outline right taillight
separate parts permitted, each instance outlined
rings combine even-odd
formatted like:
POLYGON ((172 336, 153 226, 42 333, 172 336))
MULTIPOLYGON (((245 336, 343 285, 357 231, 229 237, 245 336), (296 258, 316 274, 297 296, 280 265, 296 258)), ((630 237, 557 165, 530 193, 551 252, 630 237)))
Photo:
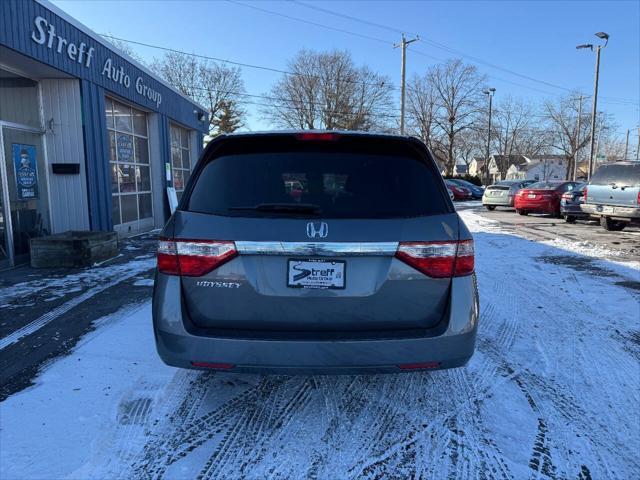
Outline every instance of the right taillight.
POLYGON ((434 278, 446 278, 470 275, 474 272, 474 247, 473 240, 450 242, 401 242, 396 253, 396 257, 427 276, 434 278))
POLYGON ((224 241, 189 240, 160 238, 159 243, 157 257, 158 272, 170 275, 201 276, 219 267, 237 255, 237 251, 234 242, 224 241))

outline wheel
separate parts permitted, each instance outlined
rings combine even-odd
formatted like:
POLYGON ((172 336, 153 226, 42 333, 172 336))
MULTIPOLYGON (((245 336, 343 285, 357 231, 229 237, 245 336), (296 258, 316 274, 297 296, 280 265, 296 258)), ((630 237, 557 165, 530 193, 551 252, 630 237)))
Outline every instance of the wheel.
POLYGON ((576 222, 576 217, 574 216, 569 215, 565 215, 564 218, 566 223, 568 223, 572 224, 576 222))
POLYGON ((600 223, 603 228, 608 231, 619 231, 623 230, 626 226, 626 222, 622 221, 613 221, 610 217, 602 216, 600 218, 600 223))
POLYGON ((563 218, 563 216, 560 210, 555 211, 552 215, 553 217, 558 218, 563 218))
POLYGON ((485 205, 485 208, 490 211, 491 211, 495 210, 496 206, 492 205, 485 205))
POLYGON ((528 212, 526 210, 518 209, 516 210, 519 215, 526 216, 528 215, 528 212))

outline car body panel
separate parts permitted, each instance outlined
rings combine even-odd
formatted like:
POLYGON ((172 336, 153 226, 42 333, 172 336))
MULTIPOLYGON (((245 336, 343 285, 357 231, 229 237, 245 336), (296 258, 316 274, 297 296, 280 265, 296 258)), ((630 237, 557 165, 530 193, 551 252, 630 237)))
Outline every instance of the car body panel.
POLYGON ((180 298, 180 278, 157 273, 154 292, 153 315, 154 332, 159 355, 167 365, 185 368, 194 368, 191 361, 232 364, 234 372, 292 374, 317 374, 397 373, 401 371, 397 365, 421 362, 439 362, 439 368, 452 368, 465 365, 474 353, 479 307, 475 276, 458 277, 452 280, 451 307, 438 328, 395 338, 377 338, 373 335, 363 338, 300 339, 295 336, 274 338, 234 335, 209 335, 195 334, 188 328, 189 320, 180 298))

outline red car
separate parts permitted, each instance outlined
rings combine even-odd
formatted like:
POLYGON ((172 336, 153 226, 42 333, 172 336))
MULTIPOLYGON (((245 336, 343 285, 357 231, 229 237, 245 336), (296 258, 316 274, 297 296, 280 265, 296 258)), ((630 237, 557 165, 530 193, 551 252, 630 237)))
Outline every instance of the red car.
POLYGON ((454 196, 454 200, 468 200, 472 199, 472 192, 468 189, 448 180, 445 179, 445 183, 448 189, 452 192, 454 196))
POLYGON ((561 195, 572 190, 581 184, 577 182, 563 181, 540 181, 518 191, 515 197, 514 205, 518 214, 523 215, 530 213, 546 213, 561 218, 560 207, 561 195))

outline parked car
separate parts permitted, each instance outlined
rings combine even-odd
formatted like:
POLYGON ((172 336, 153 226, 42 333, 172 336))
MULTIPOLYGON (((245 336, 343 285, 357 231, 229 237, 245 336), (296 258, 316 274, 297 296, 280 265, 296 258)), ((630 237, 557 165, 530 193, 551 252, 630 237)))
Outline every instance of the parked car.
POLYGON ((578 185, 571 190, 562 194, 560 202, 560 212, 567 223, 575 223, 576 220, 582 218, 584 219, 590 217, 582 211, 581 206, 584 202, 584 193, 587 185, 583 183, 578 185))
POLYGON ((468 181, 460 179, 449 179, 449 181, 469 190, 473 199, 481 199, 485 189, 468 181))
POLYGON ((472 199, 472 194, 470 190, 457 184, 451 180, 444 180, 447 187, 449 189, 453 192, 455 200, 468 200, 472 199))
POLYGON ((602 226, 605 230, 618 231, 623 229, 629 224, 640 224, 640 162, 617 162, 601 165, 593 175, 585 193, 585 201, 581 208, 583 212, 594 218, 599 219, 602 226))
POLYGON ((546 213, 559 218, 561 216, 560 207, 560 201, 562 194, 572 190, 580 184, 576 182, 558 181, 541 181, 530 185, 520 190, 516 195, 514 205, 518 214, 523 215, 530 213, 546 213))
POLYGON ((455 211, 433 157, 421 141, 400 136, 327 132, 275 133, 220 135, 208 144, 197 163, 179 205, 160 235, 153 301, 153 322, 157 349, 164 362, 176 367, 244 372, 289 373, 335 373, 394 372, 461 367, 474 353, 479 305, 474 268, 473 236, 455 211), (299 178, 303 190, 298 200, 288 193, 284 178, 299 178))
POLYGON ((493 210, 497 207, 514 207, 514 197, 519 190, 535 182, 531 180, 503 180, 497 182, 494 184, 487 187, 484 191, 482 202, 486 209, 493 210))

